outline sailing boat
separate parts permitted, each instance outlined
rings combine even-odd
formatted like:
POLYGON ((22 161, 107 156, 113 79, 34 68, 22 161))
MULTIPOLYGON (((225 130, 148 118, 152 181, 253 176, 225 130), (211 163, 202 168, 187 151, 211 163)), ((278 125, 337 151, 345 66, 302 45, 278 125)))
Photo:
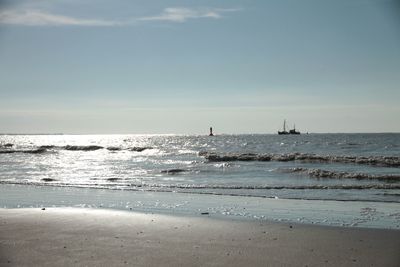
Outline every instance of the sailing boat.
POLYGON ((278 134, 281 135, 286 135, 290 133, 286 131, 286 120, 284 120, 283 127, 283 131, 278 131, 278 134))
POLYGON ((279 136, 280 135, 284 135, 291 134, 299 135, 301 133, 298 131, 296 131, 295 124, 292 130, 291 128, 288 133, 288 131, 286 131, 286 120, 284 120, 283 129, 283 131, 278 131, 279 136))

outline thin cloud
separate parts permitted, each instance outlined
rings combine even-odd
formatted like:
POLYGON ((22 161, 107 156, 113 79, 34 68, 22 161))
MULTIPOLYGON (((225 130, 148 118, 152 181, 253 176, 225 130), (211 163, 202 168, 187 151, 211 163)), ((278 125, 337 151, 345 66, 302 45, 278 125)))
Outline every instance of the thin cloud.
POLYGON ((163 12, 159 15, 155 16, 151 16, 139 18, 138 20, 145 21, 159 21, 180 22, 184 22, 190 19, 209 18, 218 19, 222 17, 222 13, 238 11, 240 9, 232 9, 210 8, 205 8, 201 9, 189 8, 176 7, 174 8, 165 8, 163 12))
POLYGON ((27 10, 23 11, 11 10, 5 11, 0 11, 0 23, 3 24, 21 25, 28 26, 47 26, 45 25, 54 26, 68 25, 73 26, 114 26, 122 24, 115 21, 102 20, 96 19, 81 19, 62 15, 52 14, 37 10, 27 10))
POLYGON ((221 18, 223 13, 230 12, 234 12, 241 9, 202 8, 188 8, 176 7, 174 8, 165 8, 161 14, 156 16, 150 16, 138 18, 134 18, 127 20, 114 20, 92 19, 82 19, 64 15, 54 14, 44 11, 32 9, 24 10, 8 10, 0 11, 0 24, 18 25, 27 26, 60 26, 64 25, 71 26, 118 26, 131 25, 138 21, 151 21, 184 22, 190 19, 210 18, 215 19, 221 18))

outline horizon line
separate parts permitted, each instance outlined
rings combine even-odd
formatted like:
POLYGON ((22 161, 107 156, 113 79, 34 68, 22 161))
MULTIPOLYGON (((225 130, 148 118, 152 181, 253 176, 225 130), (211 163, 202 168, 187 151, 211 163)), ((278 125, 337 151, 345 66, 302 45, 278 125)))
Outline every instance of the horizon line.
MULTIPOLYGON (((208 136, 209 134, 205 132, 203 133, 43 133, 37 132, 39 133, 0 133, 0 135, 165 135, 188 136, 201 136, 203 135, 208 136)), ((386 132, 304 132, 299 135, 322 134, 400 134, 400 132, 388 131, 386 132)), ((225 135, 223 136, 230 135, 278 135, 277 131, 273 133, 267 132, 262 133, 258 132, 252 133, 214 133, 214 136, 225 135)))

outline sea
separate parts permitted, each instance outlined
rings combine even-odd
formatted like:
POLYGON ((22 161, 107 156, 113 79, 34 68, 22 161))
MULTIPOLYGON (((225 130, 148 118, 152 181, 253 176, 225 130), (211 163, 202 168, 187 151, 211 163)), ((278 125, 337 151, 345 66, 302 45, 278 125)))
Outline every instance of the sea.
MULTIPOLYGON (((277 206, 282 207, 283 203, 295 206, 299 203, 324 204, 357 207, 358 215, 368 213, 371 222, 378 219, 372 216, 377 213, 376 205, 382 208, 389 207, 385 214, 390 220, 388 228, 400 228, 400 133, 382 133, 377 134, 312 134, 290 135, 264 134, 233 135, 225 134, 212 136, 202 135, 9 135, 0 135, 0 188, 4 194, 0 204, 8 208, 11 204, 6 196, 13 188, 28 187, 38 192, 43 189, 53 192, 68 189, 100 190, 104 193, 137 197, 131 202, 125 202, 119 206, 134 208, 142 201, 150 200, 149 195, 161 200, 167 193, 177 200, 182 199, 183 206, 190 205, 188 199, 196 199, 200 202, 214 201, 228 204, 236 202, 231 214, 244 214, 248 216, 277 217, 265 210, 237 212, 247 208, 237 203, 260 203, 273 200, 281 200, 277 206)), ((203 214, 224 213, 215 207, 199 207, 195 209, 204 211, 203 214)), ((301 220, 307 222, 307 216, 300 216, 301 220)), ((30 202, 25 200, 25 207, 30 202)))

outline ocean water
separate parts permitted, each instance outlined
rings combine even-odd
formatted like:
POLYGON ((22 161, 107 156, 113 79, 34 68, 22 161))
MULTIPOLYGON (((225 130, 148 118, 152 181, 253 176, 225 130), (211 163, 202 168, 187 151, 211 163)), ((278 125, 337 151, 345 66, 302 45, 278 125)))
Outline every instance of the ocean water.
POLYGON ((400 134, 304 134, 300 135, 220 135, 212 137, 205 136, 163 135, 0 135, 0 184, 17 185, 42 185, 54 187, 64 187, 97 188, 108 190, 115 190, 149 192, 175 192, 184 194, 283 199, 351 201, 380 203, 389 202, 400 203, 400 134))

